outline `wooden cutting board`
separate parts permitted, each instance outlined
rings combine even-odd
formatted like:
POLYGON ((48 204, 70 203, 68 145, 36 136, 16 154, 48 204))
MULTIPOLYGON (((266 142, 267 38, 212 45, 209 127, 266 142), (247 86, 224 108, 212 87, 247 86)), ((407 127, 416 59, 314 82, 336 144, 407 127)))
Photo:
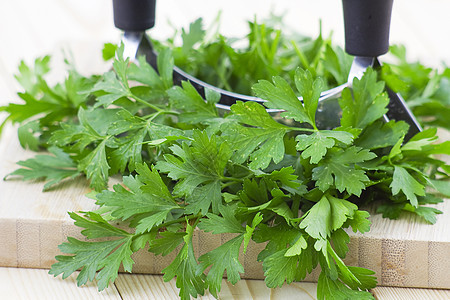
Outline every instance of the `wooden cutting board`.
MULTIPOLYGON (((118 41, 118 32, 112 27, 111 0, 89 1, 47 0, 35 1, 19 0, 14 1, 0 1, 0 29, 0 38, 5 46, 0 49, 0 105, 17 99, 14 95, 18 88, 11 73, 16 72, 19 60, 25 58, 29 63, 37 56, 53 52, 60 53, 59 42, 69 41, 79 46, 71 48, 81 70, 88 74, 93 70, 99 71, 101 41, 107 42, 118 41)), ((5 175, 16 169, 15 161, 33 157, 33 153, 21 149, 17 141, 15 130, 7 128, 0 141, 0 266, 39 268, 49 268, 58 252, 57 245, 65 241, 67 236, 82 236, 67 215, 67 211, 88 210, 94 208, 93 202, 83 196, 89 191, 84 180, 65 183, 58 190, 42 193, 43 183, 24 183, 20 181, 1 181, 5 175)), ((437 225, 429 226, 416 218, 406 215, 399 221, 384 220, 379 216, 372 216, 373 225, 370 233, 360 236, 352 235, 348 263, 367 267, 376 270, 380 285, 422 287, 450 288, 448 272, 450 268, 450 203, 436 206, 445 213, 438 217, 437 225)), ((449 60, 450 39, 441 38, 448 28, 449 1, 443 0, 429 1, 425 7, 422 0, 396 1, 391 32, 391 42, 406 44, 410 56, 435 65, 441 60, 449 60), (421 23, 417 21, 416 15, 421 15, 421 23)), ((343 37, 343 32, 339 1, 295 1, 283 1, 294 12, 303 12, 301 20, 295 15, 294 26, 308 34, 316 33, 318 19, 322 19, 325 33, 332 29, 336 38, 343 37), (327 9, 322 9, 326 3, 327 9)), ((166 6, 170 14, 158 15, 158 33, 166 19, 191 21, 194 12, 200 16, 210 16, 209 5, 202 5, 199 0, 189 4, 190 11, 172 9, 178 5, 175 0, 159 1, 158 7, 166 6)), ((143 251, 136 254, 134 272, 147 273, 158 273, 172 257, 161 259, 143 251)), ((246 269, 245 278, 262 278, 261 265, 254 259, 259 250, 251 244, 247 255, 240 258, 246 269)), ((19 287, 30 292, 30 284, 40 288, 53 285, 36 279, 36 272, 31 272, 32 276, 13 277, 10 273, 0 281, 13 286, 25 282, 28 286, 19 287)), ((398 291, 384 294, 388 299, 438 299, 437 295, 419 290, 391 289, 398 291), (405 293, 402 298, 399 291, 405 293)), ((141 280, 120 275, 116 286, 131 286, 130 290, 141 298, 149 296, 141 290, 145 286, 162 286, 150 280, 133 286, 132 282, 141 280)), ((226 236, 197 235, 195 237, 200 252, 226 241, 226 236)), ((244 12, 265 16, 257 11, 268 6, 253 5, 251 1, 245 2, 248 8, 234 9, 226 10, 233 21, 241 18, 235 15, 244 12)), ((381 299, 385 290, 392 288, 381 288, 374 289, 375 296, 381 299)), ((126 297, 126 291, 120 290, 120 296, 126 297)), ((33 294, 43 289, 31 289, 33 294)), ((257 282, 259 291, 263 282, 257 282)), ((313 280, 316 272, 308 279, 313 280)), ((228 7, 235 8, 232 2, 228 7)))
MULTIPOLYGON (((54 191, 42 192, 43 182, 24 182, 17 180, 0 181, 0 266, 10 267, 49 268, 55 261, 54 257, 59 254, 58 245, 66 240, 67 236, 82 237, 77 227, 72 224, 67 212, 95 209, 93 201, 83 196, 90 191, 84 178, 72 181, 63 183, 54 191)), ((375 271, 380 285, 387 286, 445 288, 450 288, 450 280, 448 274, 450 267, 450 200, 436 206, 443 211, 435 225, 429 225, 413 215, 406 214, 399 220, 384 219, 379 215, 371 216, 372 226, 370 232, 363 235, 351 233, 350 251, 346 260, 347 264, 369 268, 375 271)), ((15 162, 34 156, 33 152, 23 150, 18 143, 14 127, 7 127, 1 139, 0 148, 0 178, 18 168, 15 162)), ((174 259, 173 254, 163 257, 156 257, 145 250, 134 254, 135 265, 133 271, 137 273, 157 274, 174 259)), ((251 243, 246 254, 239 257, 245 268, 244 278, 263 279, 262 265, 255 260, 257 255, 265 245, 251 243)), ((232 236, 206 234, 199 231, 194 236, 194 243, 197 255, 213 249, 232 236)), ((315 281, 318 275, 317 269, 306 280, 315 281)))

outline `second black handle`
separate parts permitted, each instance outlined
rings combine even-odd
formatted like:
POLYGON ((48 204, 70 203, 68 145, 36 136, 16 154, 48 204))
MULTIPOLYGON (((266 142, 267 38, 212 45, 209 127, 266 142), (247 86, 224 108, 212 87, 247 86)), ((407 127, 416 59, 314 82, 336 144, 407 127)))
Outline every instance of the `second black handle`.
POLYGON ((125 31, 144 31, 153 27, 155 23, 155 16, 156 0, 113 0, 114 23, 116 27, 125 31))
POLYGON ((393 0, 342 0, 344 16, 345 36, 345 49, 347 53, 356 56, 376 57, 386 53, 389 48, 389 40, 390 24, 393 0))

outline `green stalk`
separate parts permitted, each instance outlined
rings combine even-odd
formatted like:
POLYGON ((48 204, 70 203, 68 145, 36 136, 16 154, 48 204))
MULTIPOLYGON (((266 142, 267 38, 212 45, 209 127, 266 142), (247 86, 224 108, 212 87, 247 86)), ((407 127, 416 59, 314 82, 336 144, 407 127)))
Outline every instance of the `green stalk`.
POLYGON ((131 93, 127 96, 146 106, 153 109, 154 110, 158 112, 164 111, 164 110, 142 99, 131 93))

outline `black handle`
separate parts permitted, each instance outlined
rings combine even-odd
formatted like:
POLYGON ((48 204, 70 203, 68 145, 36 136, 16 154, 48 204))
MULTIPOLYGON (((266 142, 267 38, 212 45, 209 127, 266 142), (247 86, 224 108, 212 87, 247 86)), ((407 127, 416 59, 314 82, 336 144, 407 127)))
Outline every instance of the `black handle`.
POLYGON ((389 48, 389 38, 390 24, 393 0, 342 0, 344 16, 345 36, 345 48, 347 53, 356 56, 375 57, 386 53, 389 48))
POLYGON ((116 27, 125 31, 144 31, 153 27, 155 23, 155 14, 156 0, 113 0, 114 23, 116 27))

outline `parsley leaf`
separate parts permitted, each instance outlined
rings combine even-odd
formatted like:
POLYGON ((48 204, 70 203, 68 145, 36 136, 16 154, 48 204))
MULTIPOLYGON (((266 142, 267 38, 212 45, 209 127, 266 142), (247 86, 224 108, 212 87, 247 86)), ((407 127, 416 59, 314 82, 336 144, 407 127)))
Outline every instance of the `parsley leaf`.
POLYGON ((289 166, 290 167, 284 167, 280 169, 272 171, 270 174, 264 173, 257 176, 260 177, 269 179, 274 182, 278 182, 278 187, 287 191, 292 194, 302 195, 306 193, 306 186, 302 184, 302 183, 298 178, 293 167, 289 166))
POLYGON ((208 285, 210 291, 216 298, 221 289, 221 283, 225 270, 227 271, 227 280, 233 284, 236 284, 240 279, 240 273, 244 273, 244 268, 238 259, 240 250, 244 237, 242 234, 228 241, 217 248, 199 257, 199 261, 200 263, 197 269, 197 274, 204 271, 208 266, 212 265, 206 277, 206 282, 208 285))
POLYGON ((19 92, 18 95, 24 102, 23 104, 11 103, 6 106, 0 106, 0 112, 3 111, 10 114, 0 126, 0 133, 7 121, 21 123, 21 144, 28 146, 32 145, 28 142, 24 143, 23 135, 26 126, 29 131, 31 124, 33 127, 33 149, 36 150, 40 147, 47 147, 46 144, 48 137, 61 122, 72 119, 76 116, 78 108, 83 106, 92 99, 88 96, 89 91, 98 79, 98 76, 84 77, 71 67, 67 72, 67 76, 64 82, 51 86, 46 82, 45 77, 50 72, 50 55, 35 59, 34 67, 30 67, 22 61, 19 66, 19 73, 15 77, 25 90, 24 92, 19 92), (29 124, 24 124, 24 122, 29 122, 29 124))
POLYGON ((39 134, 40 128, 39 123, 36 121, 31 121, 29 122, 24 124, 19 127, 17 132, 18 134, 18 138, 21 146, 25 149, 29 149, 34 151, 38 151, 39 149, 39 137, 35 134, 39 134))
POLYGON ((254 85, 252 89, 258 97, 259 97, 268 101, 263 103, 270 108, 286 110, 280 115, 283 117, 296 120, 301 123, 308 123, 316 129, 315 118, 315 114, 317 109, 319 97, 324 85, 320 78, 313 80, 311 73, 307 70, 297 69, 295 75, 295 84, 299 92, 303 97, 303 103, 299 100, 290 86, 284 79, 278 76, 273 77, 273 84, 267 81, 263 80, 254 85))
POLYGON ((190 299, 190 296, 196 297, 198 294, 203 295, 205 287, 205 278, 204 274, 196 274, 196 270, 198 266, 195 257, 192 243, 193 227, 187 223, 186 234, 183 238, 184 240, 184 244, 176 257, 171 264, 161 271, 164 273, 163 279, 167 282, 176 276, 176 285, 180 290, 179 294, 181 299, 186 300, 190 299))
POLYGON ((376 155, 368 150, 352 146, 346 150, 338 149, 333 152, 330 156, 330 158, 322 160, 318 167, 313 169, 312 178, 316 181, 316 185, 321 190, 325 192, 333 185, 342 193, 345 189, 349 194, 353 194, 359 196, 365 187, 364 183, 370 181, 364 171, 355 167, 355 164, 376 158, 376 155))
POLYGON ((207 214, 207 218, 202 220, 198 226, 201 229, 207 232, 213 232, 214 234, 227 233, 242 233, 246 232, 246 228, 242 227, 242 223, 237 220, 235 216, 233 208, 229 206, 222 206, 220 212, 222 217, 212 213, 207 214))
POLYGON ((33 95, 26 93, 19 93, 19 97, 26 103, 22 104, 16 104, 12 103, 5 107, 1 107, 10 114, 9 119, 14 122, 22 122, 34 116, 44 113, 49 113, 60 108, 60 104, 56 102, 36 99, 33 95))
POLYGON ((77 166, 71 157, 60 149, 56 147, 51 147, 47 150, 54 155, 38 155, 25 161, 20 161, 16 164, 23 167, 5 176, 5 178, 12 176, 21 176, 25 180, 30 180, 43 179, 47 181, 44 186, 44 191, 48 190, 65 179, 68 179, 77 177, 82 174, 77 170, 77 166))
POLYGON ((392 195, 397 195, 401 190, 413 206, 416 207, 418 206, 417 196, 424 196, 425 194, 424 186, 417 181, 406 169, 400 166, 395 166, 392 182, 390 186, 392 190, 392 195))
POLYGON ((343 227, 346 228, 349 226, 352 227, 353 232, 357 232, 358 231, 362 233, 368 232, 370 229, 371 221, 367 218, 371 215, 366 211, 358 210, 354 212, 353 216, 349 217, 345 223, 344 223, 343 227))
POLYGON ((294 244, 300 233, 298 229, 292 227, 286 224, 286 222, 281 222, 273 226, 269 226, 263 223, 259 225, 257 229, 254 233, 253 238, 255 242, 260 243, 267 242, 265 249, 260 252, 258 256, 258 261, 264 261, 266 258, 279 251, 285 249, 287 244, 294 244))
POLYGON ((347 287, 346 285, 339 281, 334 280, 329 277, 324 273, 320 273, 319 277, 317 291, 317 296, 319 300, 332 299, 342 300, 349 299, 353 299, 370 300, 375 299, 371 293, 364 291, 354 290, 347 287))
POLYGON ((353 141, 353 136, 351 133, 344 131, 338 131, 322 130, 320 131, 316 131, 309 135, 299 135, 295 138, 297 142, 296 149, 302 152, 301 156, 306 159, 310 157, 310 164, 317 164, 326 155, 327 151, 335 145, 337 141, 343 143, 347 145, 353 141))
POLYGON ((150 230, 156 225, 160 225, 167 217, 173 209, 179 208, 160 176, 156 169, 150 170, 147 165, 138 165, 137 170, 138 174, 135 178, 134 176, 124 177, 124 184, 126 188, 119 184, 114 186, 114 192, 110 191, 104 191, 97 195, 97 203, 103 206, 111 208, 111 215, 116 218, 124 220, 139 214, 145 214, 145 216, 139 220, 139 223, 136 229, 136 233, 143 233, 150 230))
POLYGON ((92 221, 82 217, 74 213, 70 213, 71 218, 75 220, 75 224, 86 229, 82 233, 90 238, 109 237, 116 237, 116 239, 106 241, 86 242, 69 237, 67 242, 60 245, 59 247, 62 252, 75 255, 64 256, 60 255, 55 258, 59 261, 53 265, 49 273, 56 276, 63 273, 63 278, 67 278, 72 273, 81 268, 81 270, 77 277, 78 286, 84 284, 88 281, 92 281, 96 277, 98 280, 98 288, 100 291, 106 288, 110 282, 115 280, 120 265, 122 264, 126 272, 131 272, 132 266, 134 262, 131 258, 132 251, 131 250, 132 235, 122 230, 116 228, 108 224, 101 216, 92 213, 88 214, 94 219, 92 221))
POLYGON ((36 95, 42 87, 40 86, 43 82, 41 80, 50 70, 51 57, 47 55, 43 57, 39 57, 34 60, 34 66, 32 67, 28 66, 24 61, 21 61, 18 68, 19 72, 15 77, 17 81, 18 81, 28 94, 32 95, 36 95))
POLYGON ((287 284, 292 283, 296 278, 298 261, 298 257, 295 255, 287 255, 288 250, 284 249, 277 252, 273 254, 265 259, 263 265, 266 285, 270 288, 280 287, 284 284, 285 280, 287 284))
POLYGON ((89 154, 79 162, 79 169, 84 171, 88 179, 90 179, 91 187, 98 191, 100 191, 106 187, 106 183, 108 178, 108 172, 110 168, 106 158, 106 144, 108 140, 105 139, 89 154))
POLYGON ((391 46, 391 52, 396 59, 391 63, 383 65, 381 76, 393 90, 400 92, 415 116, 419 118, 420 122, 429 126, 435 126, 450 129, 450 127, 447 116, 450 112, 449 92, 450 84, 450 74, 448 66, 439 70, 434 70, 418 62, 411 62, 407 60, 407 52, 405 46, 396 45, 391 46))
POLYGON ((350 70, 352 62, 352 58, 347 54, 343 51, 343 49, 339 47, 333 48, 330 44, 326 44, 325 49, 325 55, 326 59, 322 59, 322 62, 326 70, 331 73, 335 80, 337 84, 342 84, 346 83, 348 78, 348 74, 350 70))
POLYGON ((143 143, 145 138, 147 134, 147 128, 141 128, 115 142, 116 149, 113 150, 110 154, 110 161, 112 166, 114 167, 111 173, 118 173, 116 172, 124 173, 126 169, 133 172, 138 164, 142 163, 142 153, 143 143))
POLYGON ((265 80, 260 81, 252 87, 253 90, 257 96, 268 101, 264 103, 267 107, 275 109, 282 109, 286 111, 281 114, 282 117, 293 119, 301 123, 306 123, 313 124, 300 100, 299 100, 290 86, 283 78, 278 76, 273 78, 273 84, 265 80))
POLYGON ((223 133, 229 140, 232 148, 235 152, 232 159, 237 163, 242 163, 250 157, 251 162, 248 166, 252 169, 266 168, 272 160, 277 163, 283 159, 285 151, 283 139, 289 128, 275 121, 266 111, 264 107, 254 102, 239 102, 230 107, 233 114, 233 118, 239 122, 252 127, 238 125, 235 123, 226 123, 221 126, 223 133))
POLYGON ((320 78, 313 80, 311 73, 307 70, 305 71, 299 68, 297 68, 295 76, 295 84, 303 100, 305 111, 308 116, 311 125, 315 126, 315 116, 318 104, 318 100, 322 91, 324 87, 324 82, 320 78))
MULTIPOLYGON (((289 284, 295 280, 301 280, 305 278, 306 274, 311 272, 317 265, 317 256, 312 244, 305 239, 299 230, 291 227, 289 231, 277 231, 282 236, 272 237, 266 237, 270 240, 265 249, 259 254, 258 259, 263 261, 263 267, 266 285, 272 288, 282 286, 285 282, 289 284), (287 245, 291 246, 287 249, 287 245)), ((268 229, 274 233, 271 229, 264 227, 264 231, 268 229)), ((277 226, 279 230, 285 226, 277 226)), ((257 241, 259 242, 259 236, 257 241)))
POLYGON ((184 237, 186 234, 186 232, 178 232, 164 231, 159 234, 159 238, 152 240, 149 246, 149 251, 156 254, 162 254, 160 255, 165 256, 170 253, 176 248, 184 241, 184 237))
MULTIPOLYGON (((228 161, 231 156, 231 152, 226 142, 220 142, 218 138, 214 135, 210 138, 205 131, 194 131, 192 145, 188 147, 187 143, 183 143, 181 147, 177 145, 170 147, 174 155, 168 154, 164 155, 165 161, 160 161, 156 164, 156 168, 163 173, 168 173, 169 177, 176 180, 181 179, 175 186, 174 193, 182 195, 188 195, 192 193, 195 188, 201 184, 217 185, 217 181, 221 180, 224 174, 225 167, 228 161)), ((220 193, 213 193, 217 196, 210 201, 216 204, 212 207, 216 211, 220 202, 220 193)))
POLYGON ((284 255, 288 257, 298 255, 300 255, 303 250, 307 248, 308 245, 307 242, 303 236, 301 235, 293 245, 288 249, 284 255))
POLYGON ((204 37, 205 33, 205 32, 202 28, 202 18, 200 18, 191 23, 189 27, 189 32, 187 32, 183 27, 181 36, 183 40, 183 50, 187 52, 197 43, 202 41, 204 37))
POLYGON ((259 212, 258 212, 253 219, 252 222, 251 226, 247 225, 246 226, 246 231, 244 235, 244 251, 243 249, 244 255, 246 251, 249 243, 251 239, 255 229, 263 220, 263 217, 261 213, 259 212))
POLYGON ((395 145, 399 139, 401 139, 407 132, 409 127, 406 123, 402 121, 396 122, 392 120, 387 123, 379 120, 366 127, 366 128, 359 136, 357 140, 355 140, 355 145, 363 148, 370 149, 377 149, 395 145))
POLYGON ((98 97, 97 98, 96 107, 101 106, 107 107, 113 103, 117 100, 123 97, 128 97, 130 93, 129 92, 129 86, 123 86, 122 82, 118 79, 116 74, 113 70, 103 75, 103 80, 99 82, 93 87, 92 92, 103 91, 107 93, 98 97))
POLYGON ((168 90, 169 99, 173 106, 183 111, 183 112, 179 117, 181 122, 194 123, 201 123, 201 122, 217 116, 217 110, 215 106, 215 97, 213 101, 205 101, 200 95, 190 82, 186 82, 182 81, 182 87, 178 86, 175 86, 168 90))
POLYGON ((377 75, 375 71, 369 68, 361 79, 355 78, 353 81, 352 87, 353 93, 348 88, 343 90, 341 99, 339 101, 342 111, 341 125, 344 127, 350 127, 363 129, 370 124, 384 115, 387 111, 386 107, 389 102, 389 99, 386 93, 383 93, 384 87, 384 82, 377 82, 377 75))
POLYGON ((218 212, 222 202, 221 187, 221 181, 217 180, 210 183, 197 188, 190 194, 186 196, 186 202, 190 203, 186 207, 186 214, 196 214, 200 212, 203 216, 207 214, 211 206, 213 207, 213 211, 218 212))
POLYGON ((420 206, 416 208, 415 208, 414 212, 418 215, 424 218, 425 220, 426 221, 431 224, 435 224, 437 220, 437 217, 435 217, 439 214, 442 214, 443 212, 435 208, 431 207, 420 206))
POLYGON ((300 228, 305 230, 310 236, 316 239, 326 239, 330 236, 332 231, 339 229, 347 219, 352 217, 357 209, 357 206, 349 201, 330 196, 324 195, 306 214, 306 215, 299 225, 300 228))

